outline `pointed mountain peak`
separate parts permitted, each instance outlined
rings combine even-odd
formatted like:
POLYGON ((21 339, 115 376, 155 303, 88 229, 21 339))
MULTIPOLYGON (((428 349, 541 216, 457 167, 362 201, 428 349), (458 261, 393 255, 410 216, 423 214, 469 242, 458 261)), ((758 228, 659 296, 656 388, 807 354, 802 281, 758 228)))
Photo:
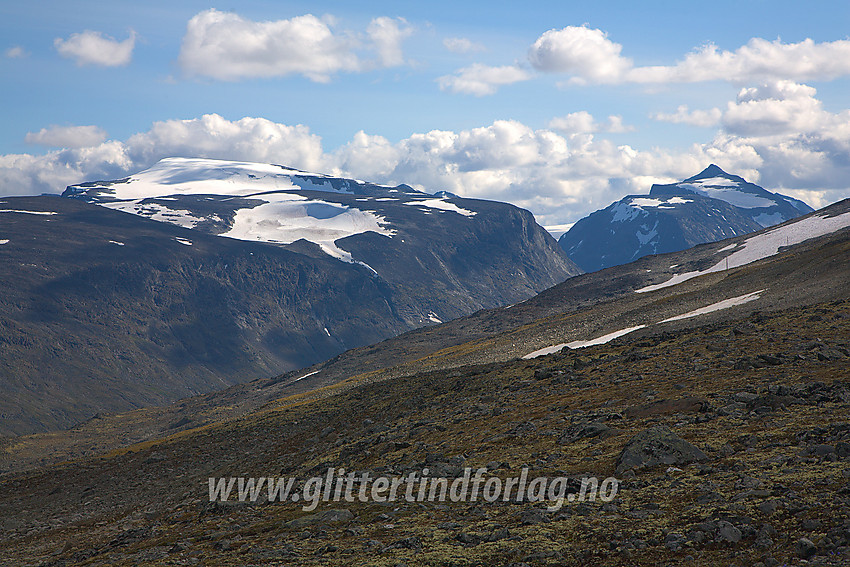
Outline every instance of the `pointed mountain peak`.
POLYGON ((698 177, 702 177, 722 175, 729 175, 715 164, 711 164, 699 174, 698 173, 698 177))
POLYGON ((744 182, 743 178, 729 174, 723 170, 718 166, 714 164, 711 164, 698 174, 683 181, 686 182, 693 182, 702 179, 706 179, 720 177, 734 180, 744 182))

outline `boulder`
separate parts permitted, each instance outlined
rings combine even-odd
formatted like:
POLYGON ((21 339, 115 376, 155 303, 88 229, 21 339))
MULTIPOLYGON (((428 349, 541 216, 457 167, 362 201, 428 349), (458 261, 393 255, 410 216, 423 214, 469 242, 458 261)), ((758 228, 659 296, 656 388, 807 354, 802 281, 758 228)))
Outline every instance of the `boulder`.
POLYGON ((665 426, 655 426, 638 434, 629 441, 618 458, 616 464, 615 474, 619 475, 628 470, 632 469, 637 470, 662 465, 681 465, 704 460, 708 458, 701 450, 692 444, 682 439, 665 426))

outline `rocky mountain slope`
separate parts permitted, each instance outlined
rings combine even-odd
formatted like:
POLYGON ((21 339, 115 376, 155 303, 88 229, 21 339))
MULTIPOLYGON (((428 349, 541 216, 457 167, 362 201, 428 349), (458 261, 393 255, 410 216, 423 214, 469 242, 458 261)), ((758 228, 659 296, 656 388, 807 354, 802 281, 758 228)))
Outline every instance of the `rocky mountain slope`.
POLYGON ((728 174, 714 164, 700 173, 679 183, 667 185, 652 185, 649 195, 628 196, 580 220, 566 233, 560 237, 559 244, 576 263, 588 272, 630 262, 647 255, 683 250, 699 244, 716 241, 744 234, 781 223, 812 211, 811 207, 801 201, 768 191, 737 176, 728 174))
POLYGON ((736 321, 756 312, 768 313, 845 299, 850 283, 850 270, 846 269, 850 244, 850 199, 822 210, 757 233, 670 254, 646 257, 636 262, 572 278, 524 302, 504 308, 486 310, 436 326, 414 330, 370 346, 353 349, 320 364, 269 379, 260 379, 202 396, 186 399, 170 406, 142 410, 114 416, 105 415, 59 435, 32 435, 9 440, 9 449, 0 456, 0 468, 16 470, 67 458, 87 455, 247 415, 282 398, 293 396, 300 401, 317 400, 369 383, 378 383, 426 371, 450 373, 466 365, 499 363, 553 352, 624 336, 621 340, 672 333, 718 321, 736 321))
MULTIPOLYGON (((850 298, 846 297, 850 236, 844 227, 752 262, 638 294, 634 290, 669 281, 670 273, 622 276, 633 283, 626 296, 649 302, 653 317, 690 314, 742 290, 774 290, 751 301, 643 328, 606 343, 529 358, 423 371, 423 367, 377 382, 366 381, 310 401, 302 395, 281 399, 239 419, 188 430, 102 456, 0 477, 0 551, 9 564, 76 565, 186 564, 407 565, 696 565, 846 565, 850 559, 850 373, 850 298), (305 512, 300 501, 270 502, 262 489, 256 502, 233 493, 226 502, 209 502, 209 477, 293 477, 297 492, 330 467, 401 480, 425 468, 454 482, 467 466, 504 481, 528 469, 528 479, 565 477, 572 498, 555 511, 555 502, 513 498, 469 501, 327 501, 305 512), (612 501, 580 499, 581 478, 619 478, 618 492, 612 501), (808 282, 811 295, 796 292, 793 283, 808 282)), ((616 306, 607 307, 620 326, 644 311, 616 306)), ((707 245, 699 262, 711 269, 717 245, 707 245)), ((845 220, 849 202, 818 217, 845 220)))
POLYGON ((85 189, 69 188, 66 198, 50 197, 4 198, 0 204, 0 287, 0 387, 7 394, 0 399, 0 433, 9 435, 71 427, 99 413, 121 412, 215 390, 261 376, 270 377, 415 328, 528 298, 579 271, 528 212, 503 203, 463 199, 299 173, 274 166, 167 159, 152 170, 118 183, 94 183, 85 189), (138 215, 122 212, 138 206, 138 215), (309 189, 293 185, 292 178, 309 189))

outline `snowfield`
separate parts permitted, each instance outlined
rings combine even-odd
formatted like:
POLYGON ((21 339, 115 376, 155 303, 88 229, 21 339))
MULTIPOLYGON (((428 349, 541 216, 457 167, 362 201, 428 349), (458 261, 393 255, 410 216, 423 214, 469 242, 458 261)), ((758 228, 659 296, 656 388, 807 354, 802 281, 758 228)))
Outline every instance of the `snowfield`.
POLYGON ((444 199, 434 198, 436 199, 426 199, 406 202, 403 204, 440 210, 454 212, 468 217, 475 216, 475 212, 464 209, 444 199))
MULTIPOLYGON (((75 189, 96 195, 96 202, 103 206, 191 229, 206 221, 228 225, 227 230, 218 235, 246 241, 289 244, 302 239, 316 244, 327 254, 342 261, 361 264, 374 273, 368 265, 355 261, 349 253, 336 245, 337 240, 370 231, 390 238, 396 233, 382 216, 375 213, 305 195, 305 191, 352 194, 352 182, 321 174, 309 173, 274 165, 235 161, 194 158, 166 158, 146 170, 119 181, 80 186, 75 189), (228 204, 231 199, 250 199, 250 201, 235 201, 232 222, 227 223, 216 213, 197 213, 187 209, 185 196, 198 196, 203 199, 228 204)), ((444 200, 435 198, 404 203, 471 216, 475 214, 444 200)), ((374 199, 368 196, 357 201, 385 201, 389 198, 374 199)))
POLYGON ((632 332, 646 327, 646 325, 640 325, 627 328, 612 332, 594 339, 583 341, 573 341, 569 343, 563 343, 540 349, 524 355, 521 359, 529 359, 554 353, 560 351, 563 347, 568 347, 571 349, 575 349, 604 344, 632 332))
POLYGON ((126 181, 102 186, 102 191, 111 195, 115 199, 123 201, 163 196, 186 195, 217 195, 250 196, 269 191, 294 190, 315 190, 329 192, 351 192, 337 190, 331 184, 328 176, 294 170, 275 165, 236 161, 195 158, 165 158, 150 168, 129 177, 126 181), (293 180, 294 175, 305 179, 293 180))
POLYGON ((382 226, 384 219, 374 213, 344 206, 340 204, 322 201, 311 200, 298 195, 284 194, 286 198, 251 208, 237 210, 231 229, 220 235, 242 240, 287 244, 303 239, 319 245, 322 250, 334 257, 347 262, 353 262, 350 253, 341 249, 335 244, 336 240, 369 231, 388 237, 394 236, 395 231, 382 226))
POLYGON ((765 289, 732 298, 727 299, 690 312, 665 319, 661 323, 676 321, 694 317, 712 312, 729 308, 759 299, 760 295, 765 289))
POLYGON ((744 190, 738 182, 721 177, 702 179, 687 183, 679 183, 678 186, 692 191, 699 194, 724 201, 732 205, 742 208, 753 208, 770 207, 774 205, 774 201, 751 193, 744 190))
POLYGON ((675 275, 666 282, 651 285, 635 290, 638 293, 645 293, 675 285, 706 274, 742 266, 776 254, 781 247, 798 244, 810 239, 822 236, 850 226, 850 213, 845 213, 832 217, 818 215, 807 217, 802 219, 751 237, 739 244, 725 247, 720 252, 734 250, 729 256, 723 258, 707 270, 690 272, 675 275))
POLYGON ((4 209, 0 209, 0 213, 18 213, 36 215, 54 215, 59 214, 55 212, 43 211, 30 211, 24 210, 4 209))

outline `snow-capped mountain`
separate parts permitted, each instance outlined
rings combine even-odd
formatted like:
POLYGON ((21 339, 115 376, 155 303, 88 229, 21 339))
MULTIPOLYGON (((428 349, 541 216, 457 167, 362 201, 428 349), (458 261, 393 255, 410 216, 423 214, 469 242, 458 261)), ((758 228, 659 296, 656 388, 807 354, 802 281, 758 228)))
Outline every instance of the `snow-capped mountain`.
POLYGON ((407 294, 414 292, 418 300, 401 314, 411 322, 442 321, 485 307, 527 297, 580 272, 529 213, 505 203, 460 198, 448 192, 429 194, 402 184, 395 187, 301 171, 278 165, 196 158, 166 158, 146 170, 120 180, 88 182, 68 187, 62 196, 80 199, 113 209, 219 236, 280 246, 301 254, 327 256, 352 265, 394 286, 403 286, 407 294))
POLYGON ((369 231, 389 237, 396 234, 384 217, 375 210, 374 204, 392 202, 415 206, 428 213, 450 211, 466 217, 476 214, 455 205, 445 197, 434 197, 404 185, 389 187, 296 170, 277 165, 206 159, 166 158, 146 170, 121 180, 92 182, 68 187, 62 196, 79 198, 111 208, 153 219, 236 239, 288 245, 301 239, 315 244, 328 255, 347 262, 354 262, 350 253, 336 245, 337 240, 369 231))
POLYGON ((428 194, 403 185, 391 187, 297 171, 280 166, 199 159, 167 159, 145 171, 117 181, 83 183, 66 189, 64 196, 8 197, 0 205, 0 345, 0 390, 9 395, 0 404, 0 435, 68 427, 98 412, 122 411, 140 406, 167 403, 178 398, 322 362, 346 350, 371 344, 422 326, 438 324, 479 310, 519 302, 580 272, 528 211, 503 203, 459 198, 446 193, 428 194))
POLYGON ((580 220, 558 240, 570 258, 586 271, 593 271, 630 262, 647 255, 678 251, 700 244, 745 234, 790 220, 814 210, 803 202, 777 193, 772 193, 735 175, 731 175, 712 164, 702 172, 679 183, 666 185, 656 184, 652 186, 649 195, 630 195, 580 220))
POLYGON ((700 173, 679 183, 668 185, 655 184, 651 187, 650 196, 682 195, 691 193, 720 200, 745 211, 756 222, 762 227, 773 226, 814 210, 802 201, 776 193, 770 192, 738 176, 728 174, 716 165, 712 164, 700 173))

